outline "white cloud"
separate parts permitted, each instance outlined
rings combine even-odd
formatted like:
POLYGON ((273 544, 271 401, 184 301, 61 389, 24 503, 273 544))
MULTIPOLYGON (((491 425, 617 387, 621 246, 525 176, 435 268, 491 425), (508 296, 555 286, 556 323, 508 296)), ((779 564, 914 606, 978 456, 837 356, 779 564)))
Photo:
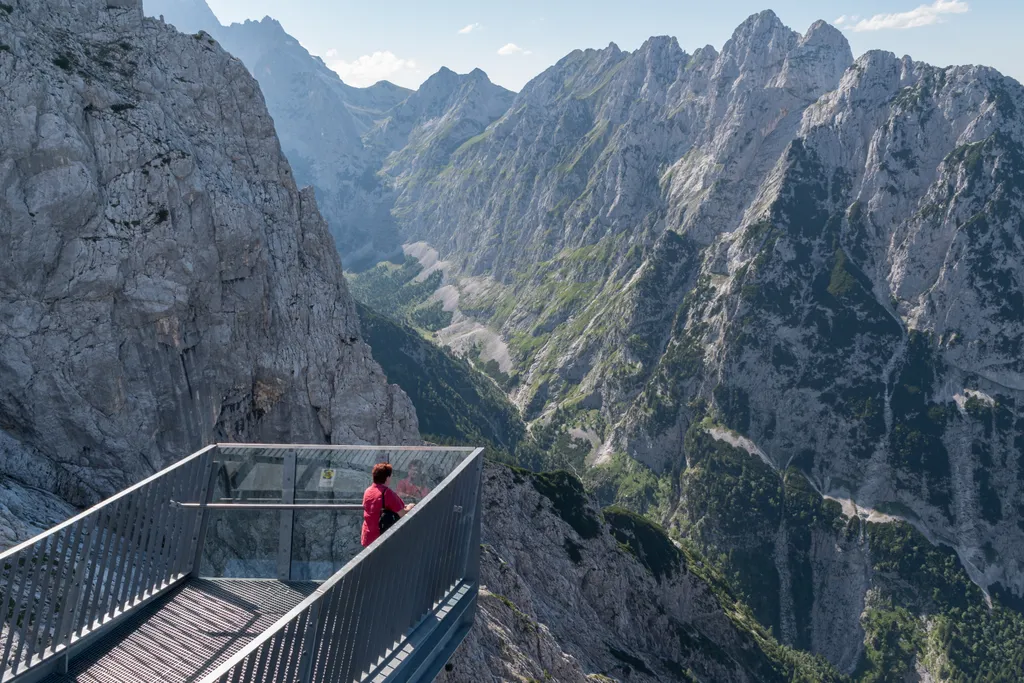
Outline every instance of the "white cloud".
POLYGON ((363 55, 352 61, 337 59, 337 50, 331 49, 325 53, 328 60, 327 65, 336 72, 347 84, 359 87, 365 87, 373 84, 381 80, 394 80, 404 75, 419 72, 415 60, 400 58, 390 51, 377 51, 371 54, 363 55))
POLYGON ((507 56, 517 54, 530 54, 532 53, 520 47, 513 43, 508 43, 501 47, 497 52, 498 55, 507 56))
POLYGON ((857 32, 882 30, 887 29, 907 29, 931 25, 942 22, 943 15, 954 14, 962 14, 969 11, 969 4, 963 0, 936 0, 932 3, 919 6, 915 9, 904 12, 888 14, 878 14, 866 19, 862 19, 858 16, 841 16, 834 22, 837 26, 857 32))
POLYGON ((481 23, 471 23, 458 31, 459 34, 468 34, 474 31, 474 30, 478 30, 482 28, 481 23))

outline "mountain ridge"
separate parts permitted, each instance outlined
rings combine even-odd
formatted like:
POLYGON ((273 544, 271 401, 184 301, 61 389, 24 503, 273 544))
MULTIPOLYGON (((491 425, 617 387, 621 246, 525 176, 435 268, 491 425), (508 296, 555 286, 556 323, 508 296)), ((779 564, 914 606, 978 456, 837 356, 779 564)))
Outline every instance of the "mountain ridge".
MULTIPOLYGON (((376 221, 333 233, 350 266, 394 256, 403 241, 409 254, 433 254, 438 306, 454 322, 437 339, 490 335, 478 360, 497 364, 525 418, 552 433, 579 435, 596 446, 575 465, 606 503, 626 504, 718 556, 758 618, 788 644, 823 655, 848 674, 969 680, 984 674, 986 657, 964 654, 964 643, 993 654, 997 630, 1017 648, 1023 595, 1024 463, 1022 374, 1024 244, 1018 230, 1024 210, 1024 92, 1019 83, 985 67, 936 67, 876 50, 855 58, 841 32, 821 21, 798 34, 769 10, 747 18, 722 47, 685 52, 672 37, 654 37, 630 53, 616 47, 572 52, 513 95, 483 88, 454 136, 429 134, 454 106, 443 96, 428 117, 414 106, 370 134, 384 140, 373 154, 349 129, 340 131, 333 161, 348 174, 330 189, 376 221), (912 644, 892 651, 884 635, 896 629, 912 644), (968 596, 954 605, 950 590, 968 596)), ((304 122, 291 130, 299 147, 317 127, 304 122)), ((346 108, 341 94, 321 111, 346 108)))

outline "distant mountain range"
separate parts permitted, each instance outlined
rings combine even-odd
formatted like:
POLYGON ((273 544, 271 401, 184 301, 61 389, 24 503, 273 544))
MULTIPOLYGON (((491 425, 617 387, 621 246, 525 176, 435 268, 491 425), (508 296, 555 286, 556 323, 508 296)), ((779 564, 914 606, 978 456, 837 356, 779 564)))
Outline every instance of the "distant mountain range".
MULTIPOLYGON (((996 663, 1023 656, 1024 545, 1024 87, 988 67, 939 68, 876 50, 855 58, 841 32, 821 21, 799 35, 766 10, 747 19, 720 50, 707 46, 688 53, 671 37, 653 37, 632 53, 615 47, 573 51, 513 95, 489 83, 483 74, 436 73, 417 93, 395 93, 360 125, 347 87, 326 71, 322 85, 292 94, 277 72, 325 72, 272 21, 206 29, 232 52, 233 33, 265 31, 274 46, 260 62, 251 46, 239 46, 238 55, 259 79, 297 178, 313 184, 347 266, 362 269, 412 243, 444 264, 440 301, 459 332, 441 329, 439 339, 486 338, 479 360, 497 362, 526 421, 567 432, 594 445, 577 466, 603 499, 639 509, 718 558, 757 614, 784 642, 822 655, 863 680, 1004 680, 996 663)), ((204 11, 189 4, 187 16, 203 22, 204 11)))

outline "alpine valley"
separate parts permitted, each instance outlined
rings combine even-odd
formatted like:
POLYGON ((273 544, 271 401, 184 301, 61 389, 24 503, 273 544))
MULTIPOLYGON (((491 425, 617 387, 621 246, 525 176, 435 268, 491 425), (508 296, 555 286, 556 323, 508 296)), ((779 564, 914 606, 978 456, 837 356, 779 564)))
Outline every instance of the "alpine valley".
POLYGON ((480 613, 442 680, 966 682, 1024 679, 1024 87, 988 67, 936 67, 878 50, 855 57, 841 31, 820 20, 799 34, 768 10, 747 18, 723 46, 685 49, 672 37, 652 37, 633 53, 609 47, 571 52, 513 94, 481 72, 438 71, 413 92, 383 81, 366 89, 349 86, 271 18, 224 26, 202 0, 144 0, 103 0, 9 0, 0 11, 0 239, 12 246, 0 282, 0 548, 214 438, 412 443, 418 441, 487 443, 480 613))

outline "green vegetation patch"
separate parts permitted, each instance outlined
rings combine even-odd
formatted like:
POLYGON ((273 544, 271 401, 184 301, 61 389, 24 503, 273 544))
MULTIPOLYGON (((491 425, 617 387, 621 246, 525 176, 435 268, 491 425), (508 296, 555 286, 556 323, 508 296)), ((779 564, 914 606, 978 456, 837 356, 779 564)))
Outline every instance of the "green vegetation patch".
POLYGON ((857 281, 849 272, 846 265, 848 260, 845 253, 842 249, 836 249, 833 268, 831 272, 830 281, 827 289, 828 293, 835 297, 839 298, 848 294, 856 287, 857 281))
POLYGON ((866 625, 869 666, 864 669, 865 681, 894 680, 883 675, 891 673, 882 666, 899 668, 908 647, 926 649, 932 660, 942 662, 939 679, 955 683, 1016 681, 1024 667, 1024 614, 1002 603, 996 593, 992 597, 993 607, 989 608, 980 589, 972 582, 952 549, 933 545, 908 523, 900 522, 885 524, 867 524, 873 568, 880 581, 885 601, 879 609, 884 613, 870 616, 866 625), (925 616, 935 625, 927 635, 927 648, 913 632, 904 612, 925 616), (871 648, 877 651, 872 661, 871 648), (876 670, 883 677, 873 676, 876 670))
POLYGON ((536 490, 542 495, 550 500, 557 514, 577 532, 584 539, 596 538, 601 532, 601 523, 591 511, 582 482, 570 473, 563 470, 534 474, 531 479, 536 490))
MULTIPOLYGON (((413 309, 422 304, 440 287, 443 277, 442 271, 436 271, 422 281, 416 281, 416 277, 424 270, 416 258, 408 257, 401 265, 382 263, 368 270, 358 274, 347 274, 346 278, 354 298, 379 313, 402 322, 411 322, 409 315, 413 309)), ((432 315, 427 313, 428 318, 432 315)))
POLYGON ((466 360, 422 338, 415 329, 378 314, 363 304, 357 304, 362 330, 374 358, 381 366, 389 380, 399 385, 409 396, 417 412, 420 428, 425 438, 437 443, 490 445, 492 456, 509 460, 526 436, 526 428, 516 408, 493 382, 479 372, 466 360))
POLYGON ((631 553, 660 580, 672 576, 678 571, 682 558, 682 554, 662 528, 646 518, 618 506, 612 506, 604 509, 603 513, 605 520, 611 525, 611 532, 618 542, 628 548, 631 553))
POLYGON ((884 599, 879 606, 870 606, 861 622, 865 631, 865 650, 855 675, 857 683, 884 683, 904 680, 905 676, 913 671, 917 653, 921 651, 923 638, 918 622, 910 612, 901 607, 894 607, 890 601, 884 599))

